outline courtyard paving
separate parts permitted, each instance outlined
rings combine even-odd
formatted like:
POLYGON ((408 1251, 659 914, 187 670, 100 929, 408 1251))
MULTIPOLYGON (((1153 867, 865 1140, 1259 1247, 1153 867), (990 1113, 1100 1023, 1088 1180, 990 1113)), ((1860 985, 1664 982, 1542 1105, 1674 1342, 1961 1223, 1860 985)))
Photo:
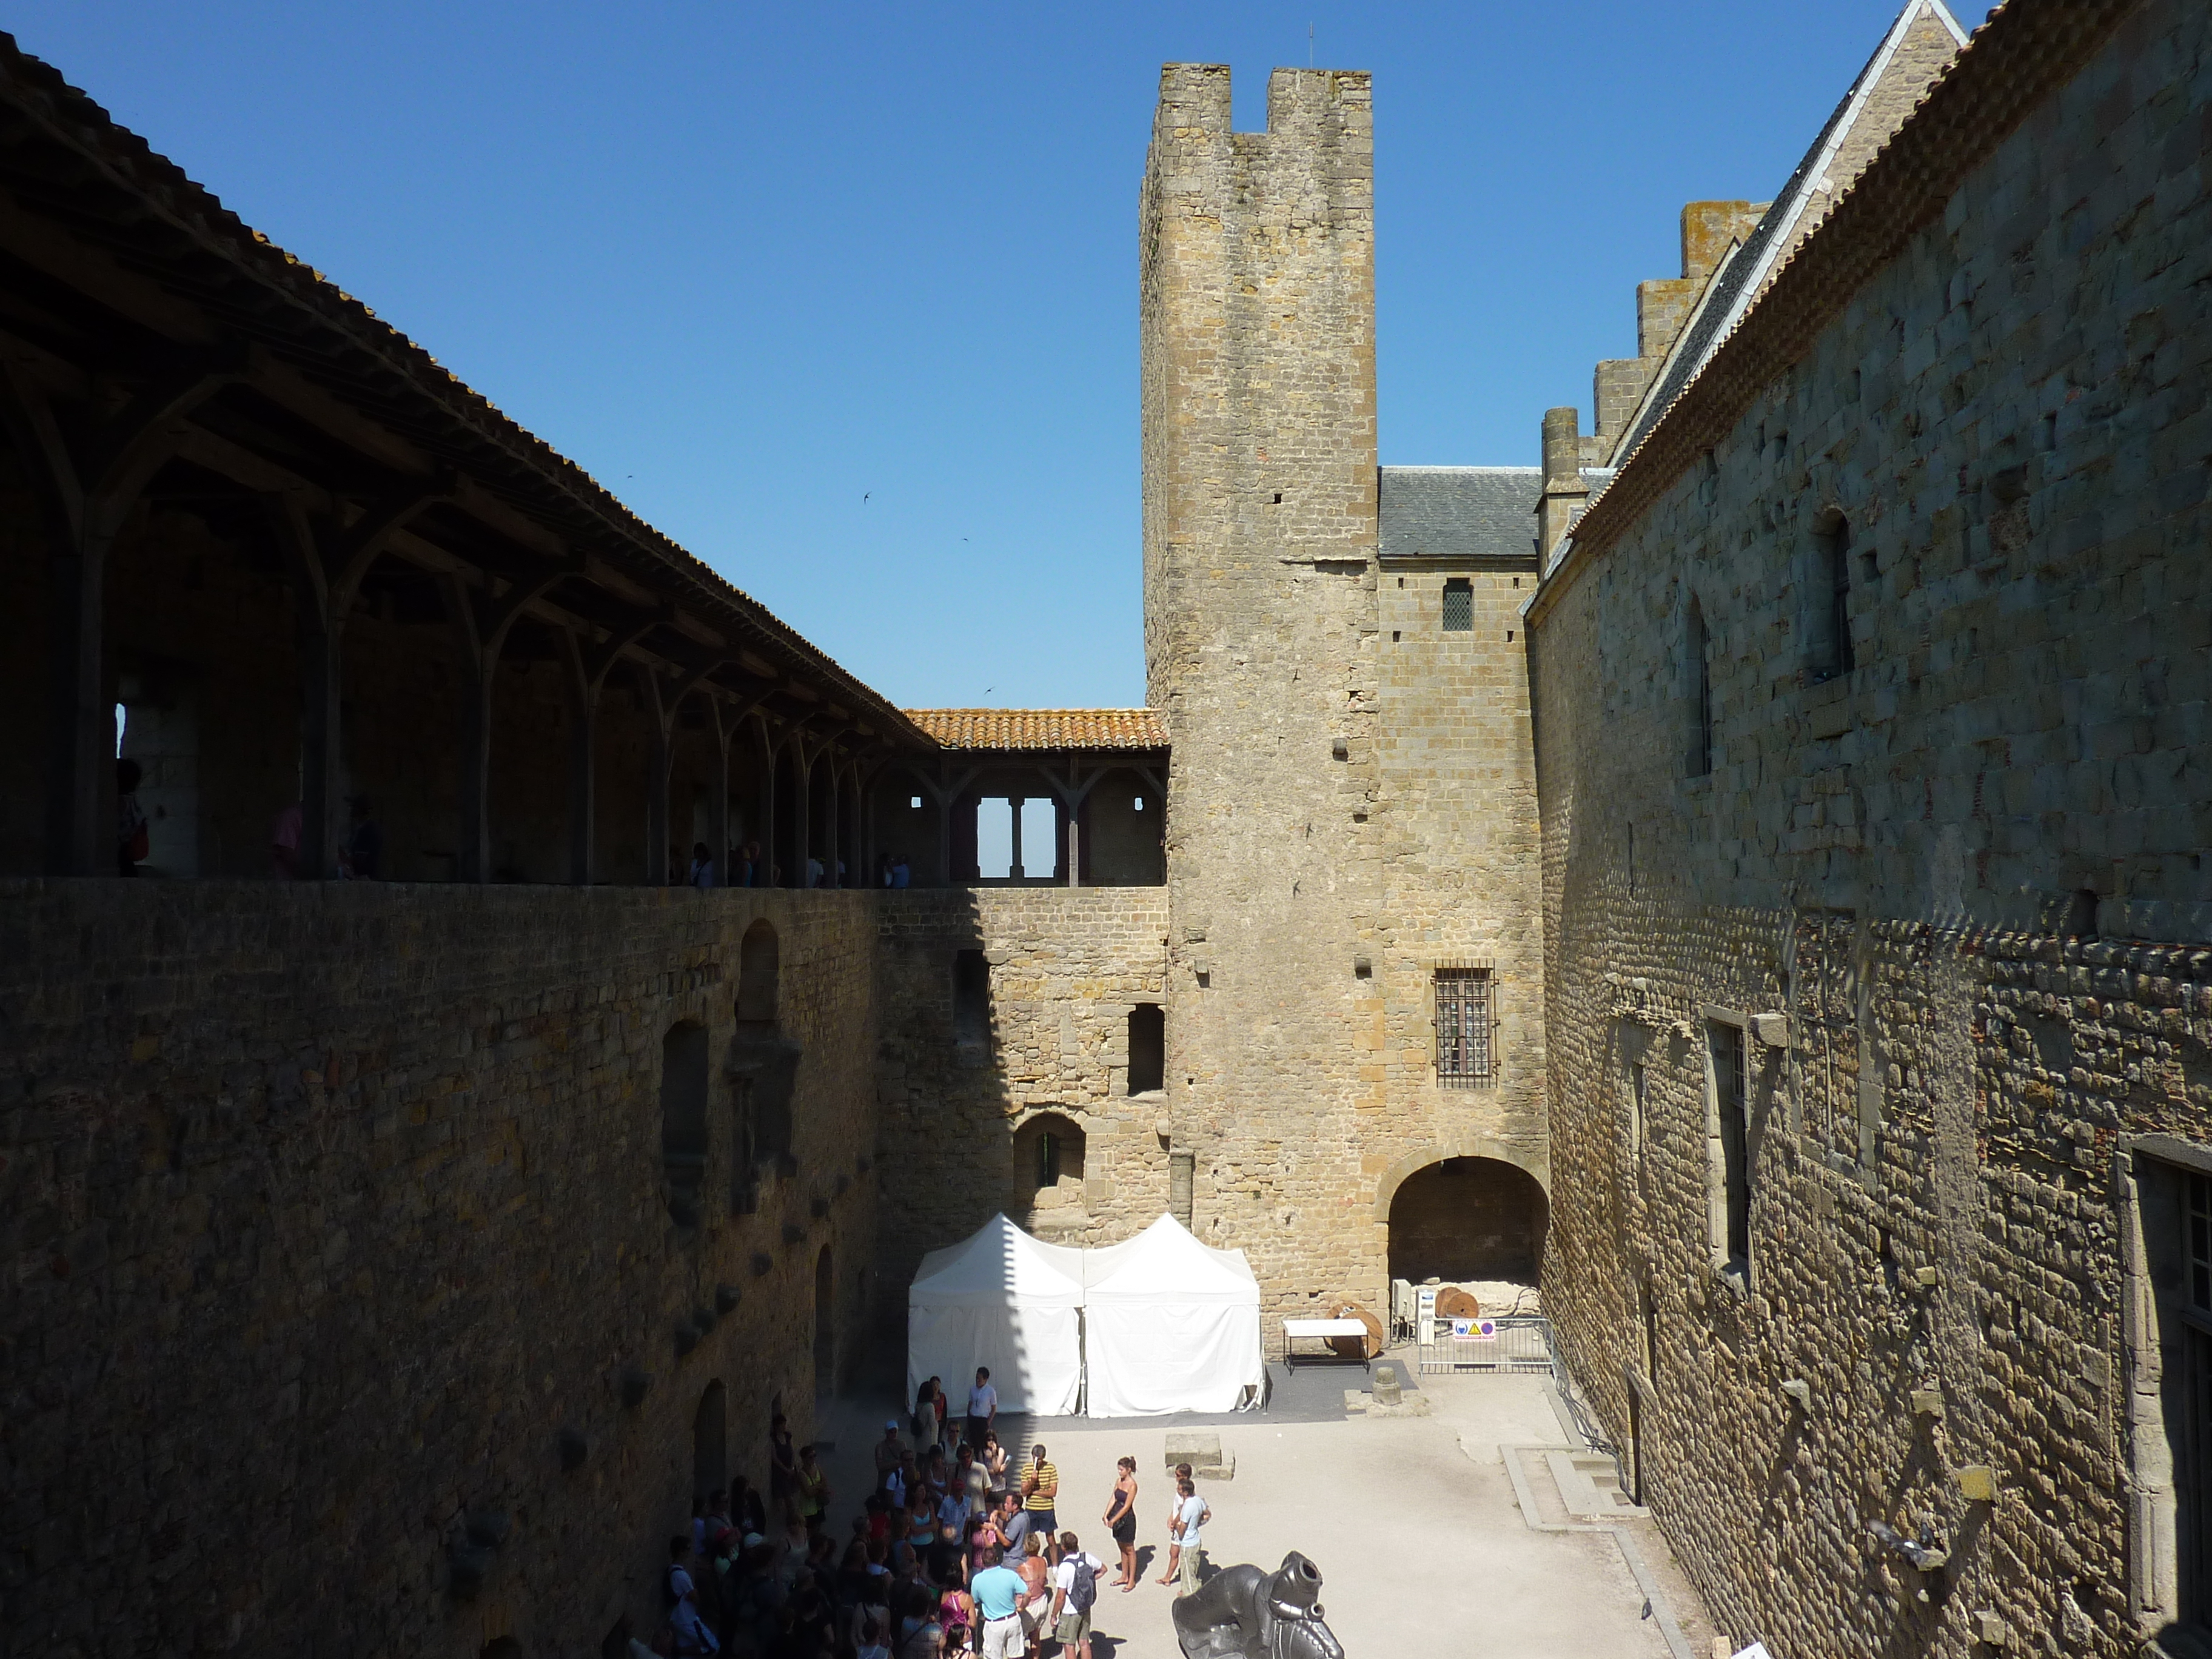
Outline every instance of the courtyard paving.
MULTIPOLYGON (((1206 1539, 1210 1559, 1219 1566, 1250 1560, 1272 1567, 1292 1547, 1305 1552, 1322 1571, 1328 1620, 1350 1659, 1431 1653, 1512 1656, 1521 1659, 1706 1659, 1714 1632, 1651 1521, 1625 1516, 1595 1528, 1568 1513, 1542 1449, 1581 1449, 1563 1428, 1540 1376, 1421 1377, 1431 1416, 1378 1419, 1346 1415, 1342 1394, 1365 1382, 1353 1367, 1304 1369, 1277 1390, 1267 1413, 1200 1419, 1000 1419, 1002 1441, 1042 1437, 1062 1474, 1060 1523, 1112 1566, 1115 1554, 1102 1521, 1119 1455, 1139 1460, 1139 1557, 1149 1577, 1135 1593, 1101 1592, 1095 1659, 1173 1659, 1179 1651, 1170 1620, 1170 1590, 1154 1583, 1166 1565, 1166 1513, 1173 1492, 1164 1455, 1170 1431, 1203 1422, 1236 1460, 1234 1480, 1200 1483, 1215 1514, 1206 1539), (1522 1487, 1547 1531, 1532 1528, 1501 1448, 1539 1449, 1518 1456, 1522 1487), (1669 1646, 1666 1615, 1671 1614, 1680 1646, 1669 1646)), ((887 1396, 839 1402, 824 1429, 837 1443, 827 1459, 842 1519, 872 1482, 869 1446, 897 1409, 887 1396)))

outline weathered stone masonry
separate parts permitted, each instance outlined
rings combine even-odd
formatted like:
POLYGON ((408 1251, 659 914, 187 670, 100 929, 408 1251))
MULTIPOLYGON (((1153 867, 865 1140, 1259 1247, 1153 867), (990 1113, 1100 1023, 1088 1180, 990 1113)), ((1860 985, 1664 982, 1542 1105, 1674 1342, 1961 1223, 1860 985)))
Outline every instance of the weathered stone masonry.
POLYGON ((1232 131, 1227 69, 1186 64, 1164 70, 1139 216, 1148 700, 1166 720, 1174 750, 1168 827, 1167 1137, 1193 1152, 1201 1182, 1200 1237, 1247 1251, 1273 1316, 1346 1296, 1383 1306, 1390 1198, 1404 1176, 1450 1156, 1478 1153, 1547 1176, 1540 1104, 1542 1001, 1535 969, 1535 831, 1514 582, 1534 576, 1533 531, 1514 559, 1483 566, 1378 559, 1375 421, 1371 91, 1360 73, 1275 70, 1265 133, 1232 131), (1430 981, 1438 966, 1479 964, 1492 971, 1499 1012, 1497 1073, 1478 1090, 1435 1086, 1430 981), (1437 632, 1445 577, 1479 582, 1478 622, 1465 641, 1437 632))
MULTIPOLYGON (((997 1211, 1063 1243, 1104 1243, 1126 1238, 1169 1207, 1168 1147, 1158 1132, 1166 1104, 1159 1091, 1128 1092, 1128 1019, 1132 1008, 1161 1005, 1168 914, 1164 889, 1003 889, 884 894, 879 901, 881 1045, 878 1073, 883 1158, 881 1231, 884 1284, 902 1290, 923 1252, 964 1237, 997 1211), (1040 1191, 1023 1127, 1046 1118, 1082 1147, 1083 1170, 1040 1191), (988 970, 988 1027, 967 1027, 955 1009, 956 956, 973 951, 988 970)), ((903 1300, 883 1309, 887 1319, 902 1316, 903 1300)))
POLYGON ((2212 957, 2204 948, 2212 797, 2202 762, 2212 637, 2203 574, 2211 213, 2205 193, 2207 18, 2201 7, 2149 3, 2085 53, 2118 9, 2008 7, 1823 228, 1591 513, 1532 611, 1555 1166, 1577 1173, 1559 1186, 1544 1290, 1581 1378, 1636 1458, 1644 1492, 1723 1626, 1786 1654, 2008 1650, 2120 1654, 2203 1608, 2176 1607, 2176 1492, 2189 1480, 2175 1382, 2176 1183, 2212 1138, 2212 957), (1747 1086, 1749 1250, 1730 1262, 1721 1061, 1741 1042, 1747 1086), (1964 149, 1963 175, 1859 276, 1838 275, 1964 149), (1709 639, 1712 766, 1702 772, 1692 646, 1709 639), (1824 634, 1838 554, 1848 559, 1850 656, 1824 634), (1935 1540, 1948 1559, 1923 1571, 1877 1539, 1876 1524, 1935 1540))
POLYGON ((655 1548, 719 1454, 693 1443, 702 1400, 725 1416, 728 1467, 764 1479, 762 1448, 775 1399, 809 1432, 821 1353, 835 1366, 867 1322, 872 1256, 875 921, 864 895, 76 881, 11 884, 0 899, 0 1017, 9 1035, 0 1104, 0 1188, 9 1314, 0 1355, 8 1624, 41 1652, 208 1650, 472 1653, 498 1636, 562 1652, 656 1610, 655 1548), (792 1162, 763 1174, 756 1213, 733 1213, 735 1090, 726 1067, 743 937, 764 921, 781 944, 778 1027, 800 1044, 792 1162), (708 1054, 707 1200, 697 1227, 672 1222, 659 1095, 664 1034, 684 1020, 705 1027, 708 1054), (828 1252, 832 1347, 817 1348, 817 1273, 828 1252))

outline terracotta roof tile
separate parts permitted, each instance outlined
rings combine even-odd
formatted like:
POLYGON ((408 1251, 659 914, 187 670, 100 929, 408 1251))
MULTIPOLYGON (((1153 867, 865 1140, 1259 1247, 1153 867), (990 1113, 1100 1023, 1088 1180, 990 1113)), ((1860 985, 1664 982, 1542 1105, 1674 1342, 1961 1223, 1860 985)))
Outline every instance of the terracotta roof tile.
POLYGON ((1066 709, 951 708, 902 710, 918 727, 948 748, 988 750, 1153 750, 1169 747, 1165 727, 1157 711, 1143 708, 1066 709))

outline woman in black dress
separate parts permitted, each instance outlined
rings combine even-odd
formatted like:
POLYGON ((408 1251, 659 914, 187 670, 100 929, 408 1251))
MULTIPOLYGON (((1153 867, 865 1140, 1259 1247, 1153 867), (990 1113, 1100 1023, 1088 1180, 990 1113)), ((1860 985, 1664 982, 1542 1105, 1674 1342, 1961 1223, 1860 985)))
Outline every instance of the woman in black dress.
POLYGON ((1103 1517, 1121 1553, 1121 1575, 1115 1586, 1125 1591, 1134 1589, 1137 1574, 1135 1554, 1135 1503, 1138 1489, 1135 1459, 1125 1455, 1118 1460, 1118 1472, 1109 1508, 1103 1517))

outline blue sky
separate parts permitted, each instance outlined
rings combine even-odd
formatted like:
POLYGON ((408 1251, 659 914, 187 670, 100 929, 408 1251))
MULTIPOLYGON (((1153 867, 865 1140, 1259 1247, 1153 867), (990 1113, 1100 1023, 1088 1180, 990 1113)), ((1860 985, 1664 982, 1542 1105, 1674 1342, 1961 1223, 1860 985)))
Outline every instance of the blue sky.
POLYGON ((1589 400, 1593 362, 1633 352, 1633 284, 1679 271, 1678 209, 1693 198, 1771 196, 1889 22, 1891 0, 1413 6, 1122 3, 1094 7, 507 3, 18 3, 9 22, 22 48, 47 59, 274 240, 310 262, 886 695, 909 706, 1141 703, 1134 204, 1161 62, 1230 63, 1239 127, 1262 127, 1267 70, 1314 61, 1376 74, 1380 444, 1385 464, 1534 463, 1541 410, 1589 400))

